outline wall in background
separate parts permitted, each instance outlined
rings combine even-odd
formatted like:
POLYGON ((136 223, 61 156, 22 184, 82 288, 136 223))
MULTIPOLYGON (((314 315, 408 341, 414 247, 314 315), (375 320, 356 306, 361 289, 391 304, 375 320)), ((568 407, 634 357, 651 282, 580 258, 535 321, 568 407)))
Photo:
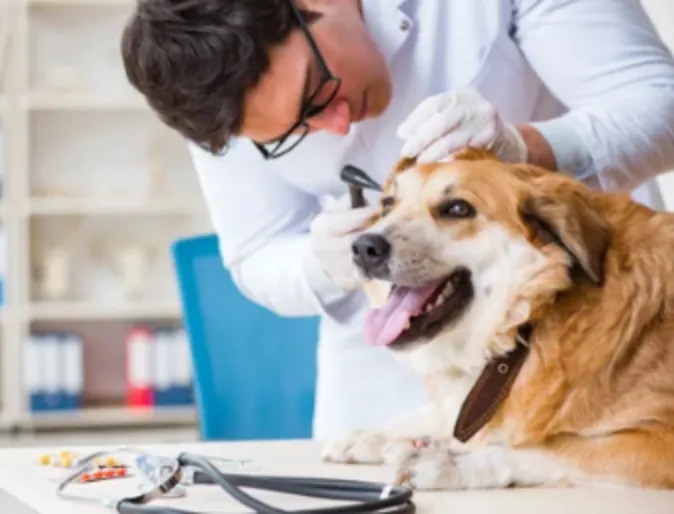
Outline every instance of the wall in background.
MULTIPOLYGON (((665 44, 674 52, 674 0, 641 0, 644 7, 648 13, 665 44)), ((674 211, 674 171, 664 174, 657 178, 661 189, 666 210, 670 211, 674 211)))

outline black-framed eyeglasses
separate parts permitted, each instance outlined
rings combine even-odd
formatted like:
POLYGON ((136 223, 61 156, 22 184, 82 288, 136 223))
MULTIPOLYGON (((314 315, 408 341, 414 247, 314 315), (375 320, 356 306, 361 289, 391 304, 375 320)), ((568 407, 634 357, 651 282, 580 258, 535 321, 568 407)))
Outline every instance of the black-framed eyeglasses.
POLYGON ((332 75, 314 40, 302 15, 291 0, 287 1, 297 21, 298 25, 304 34, 317 61, 321 77, 318 86, 309 96, 306 84, 302 96, 303 100, 298 120, 281 136, 272 141, 262 143, 254 141, 253 142, 265 159, 279 158, 294 149, 306 136, 310 129, 306 119, 318 114, 325 109, 336 96, 341 85, 341 79, 332 75))

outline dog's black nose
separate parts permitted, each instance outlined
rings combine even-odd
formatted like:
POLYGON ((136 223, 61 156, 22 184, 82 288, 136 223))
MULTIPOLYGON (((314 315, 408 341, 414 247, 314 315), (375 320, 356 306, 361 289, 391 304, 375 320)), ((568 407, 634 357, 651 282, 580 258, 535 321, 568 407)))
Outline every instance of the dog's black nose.
POLYGON ((387 239, 380 235, 376 234, 363 234, 356 238, 352 246, 355 263, 365 270, 371 271, 385 263, 391 255, 391 246, 387 239))

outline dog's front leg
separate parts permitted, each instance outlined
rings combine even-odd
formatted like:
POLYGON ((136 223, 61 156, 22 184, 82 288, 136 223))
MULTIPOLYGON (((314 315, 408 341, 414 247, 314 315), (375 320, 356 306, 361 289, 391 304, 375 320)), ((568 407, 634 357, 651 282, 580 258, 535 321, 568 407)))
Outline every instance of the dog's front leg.
POLYGON ((416 489, 429 490, 487 489, 518 486, 565 485, 570 471, 566 465, 551 452, 536 449, 522 450, 498 446, 480 448, 459 454, 448 447, 437 445, 426 448, 404 460, 399 466, 396 475, 396 483, 408 485, 416 489))
MULTIPOLYGON (((397 418, 393 423, 378 430, 365 430, 357 431, 347 434, 343 437, 330 441, 325 446, 323 452, 323 459, 329 462, 355 464, 398 464, 428 445, 441 437, 436 429, 438 422, 438 408, 431 405, 397 418)), ((447 430, 450 434, 452 425, 448 425, 447 430)))

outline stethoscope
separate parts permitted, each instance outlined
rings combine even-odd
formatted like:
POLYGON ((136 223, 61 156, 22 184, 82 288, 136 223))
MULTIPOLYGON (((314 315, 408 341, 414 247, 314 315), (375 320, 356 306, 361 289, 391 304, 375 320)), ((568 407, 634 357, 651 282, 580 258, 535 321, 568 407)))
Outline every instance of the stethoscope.
POLYGON ((262 514, 276 514, 289 512, 307 514, 352 513, 413 514, 417 510, 412 500, 413 492, 409 487, 356 480, 321 478, 270 476, 254 474, 224 472, 214 465, 215 459, 191 453, 182 453, 177 457, 156 456, 132 448, 121 448, 110 452, 97 452, 78 460, 73 472, 58 485, 57 492, 61 498, 95 503, 116 511, 120 514, 198 514, 193 511, 188 511, 172 507, 149 505, 155 499, 186 496, 186 485, 216 485, 240 503, 254 512, 262 514), (86 473, 90 473, 98 460, 114 455, 117 460, 124 452, 132 457, 124 459, 134 470, 134 476, 140 478, 137 493, 120 498, 90 496, 72 492, 73 486, 86 473), (253 489, 334 501, 345 502, 341 505, 327 507, 288 511, 268 504, 248 494, 242 488, 253 489))

